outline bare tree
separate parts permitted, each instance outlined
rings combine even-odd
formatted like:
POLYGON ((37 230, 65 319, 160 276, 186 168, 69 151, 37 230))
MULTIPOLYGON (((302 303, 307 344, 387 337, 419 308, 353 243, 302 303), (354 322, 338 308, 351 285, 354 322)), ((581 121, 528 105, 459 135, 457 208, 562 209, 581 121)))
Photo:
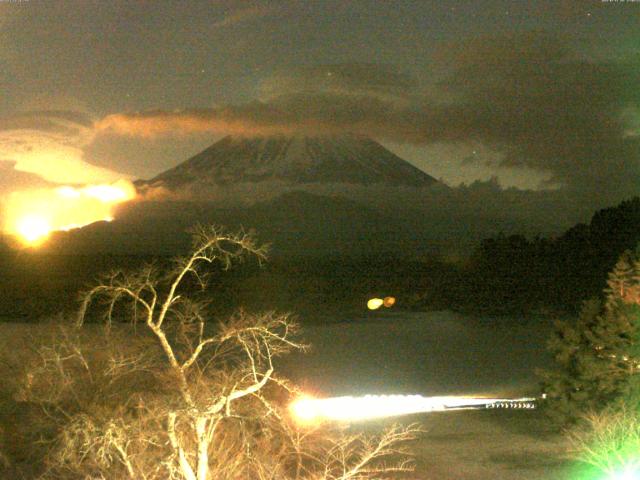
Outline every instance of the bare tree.
POLYGON ((197 228, 191 255, 177 260, 167 274, 150 265, 134 273, 115 272, 84 294, 76 325, 83 326, 93 301, 101 301, 107 330, 104 343, 96 348, 96 340, 83 343, 77 331, 62 330, 62 338, 38 350, 39 356, 25 374, 24 396, 41 403, 51 415, 61 419, 62 427, 51 452, 47 477, 209 480, 213 479, 314 479, 339 480, 381 478, 386 474, 410 471, 412 467, 399 445, 415 437, 416 428, 391 428, 375 441, 363 437, 329 434, 327 429, 299 427, 290 419, 284 404, 296 390, 274 372, 274 357, 306 347, 295 339, 299 327, 288 316, 269 312, 253 316, 241 311, 222 324, 210 325, 206 304, 194 298, 193 286, 205 289, 207 274, 204 267, 217 263, 225 269, 248 254, 264 260, 266 251, 248 234, 229 234, 212 227, 197 228), (130 307, 132 322, 144 325, 146 334, 110 330, 122 305, 130 307), (380 462, 398 460, 386 466, 380 462))

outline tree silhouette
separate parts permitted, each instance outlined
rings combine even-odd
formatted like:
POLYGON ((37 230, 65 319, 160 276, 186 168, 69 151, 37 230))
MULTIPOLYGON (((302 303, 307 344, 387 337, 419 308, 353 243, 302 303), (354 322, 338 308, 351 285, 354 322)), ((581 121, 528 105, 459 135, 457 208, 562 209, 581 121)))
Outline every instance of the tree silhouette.
POLYGON ((639 253, 624 252, 610 274, 607 283, 605 304, 597 300, 586 302, 576 322, 558 321, 549 346, 558 367, 552 371, 542 372, 545 390, 548 396, 547 405, 549 413, 559 421, 565 423, 575 421, 588 411, 600 411, 613 403, 637 394, 637 378, 640 371, 640 345, 638 336, 640 324, 640 262, 639 253))
POLYGON ((51 418, 57 418, 59 431, 49 453, 45 478, 166 479, 200 480, 215 479, 356 479, 379 478, 413 469, 401 444, 415 437, 416 428, 390 428, 374 440, 358 435, 340 435, 330 428, 298 426, 288 413, 287 402, 297 394, 296 389, 275 373, 274 358, 305 347, 295 338, 299 327, 288 316, 273 313, 253 314, 239 312, 226 321, 212 326, 206 303, 194 297, 194 286, 205 287, 207 278, 206 266, 217 262, 225 269, 247 254, 264 260, 266 251, 248 234, 229 234, 210 226, 196 229, 191 255, 176 260, 167 272, 150 265, 133 272, 115 271, 84 294, 75 329, 64 329, 58 339, 37 349, 38 357, 25 370, 21 398, 41 405, 51 418), (94 302, 99 302, 107 328, 100 340, 83 341, 82 327, 94 302), (123 331, 114 321, 122 305, 129 306, 128 318, 136 328, 123 331))

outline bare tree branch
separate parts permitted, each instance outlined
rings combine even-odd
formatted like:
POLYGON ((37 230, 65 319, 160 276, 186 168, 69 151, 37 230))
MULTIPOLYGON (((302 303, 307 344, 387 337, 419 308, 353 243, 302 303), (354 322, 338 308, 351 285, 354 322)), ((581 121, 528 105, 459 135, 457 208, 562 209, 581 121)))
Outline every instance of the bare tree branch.
POLYGON ((64 412, 61 429, 50 459, 51 478, 123 478, 157 480, 217 480, 247 478, 279 480, 349 480, 382 479, 385 475, 411 471, 412 465, 406 461, 406 451, 397 447, 415 438, 415 428, 389 430, 376 439, 339 434, 333 428, 299 426, 290 418, 286 403, 296 389, 275 375, 274 358, 307 347, 296 339, 299 329, 289 316, 268 312, 254 315, 242 311, 208 329, 211 319, 205 303, 193 298, 192 281, 204 290, 207 278, 205 268, 215 263, 225 270, 248 254, 264 261, 266 249, 258 244, 250 233, 229 234, 215 227, 196 227, 192 254, 174 261, 172 268, 163 275, 151 264, 136 272, 114 272, 84 294, 75 325, 82 326, 96 300, 102 301, 106 326, 111 328, 123 307, 131 307, 132 323, 145 325, 144 334, 128 337, 133 350, 127 352, 111 331, 104 345, 82 344, 77 333, 53 345, 40 348, 38 362, 29 368, 24 395, 64 412))

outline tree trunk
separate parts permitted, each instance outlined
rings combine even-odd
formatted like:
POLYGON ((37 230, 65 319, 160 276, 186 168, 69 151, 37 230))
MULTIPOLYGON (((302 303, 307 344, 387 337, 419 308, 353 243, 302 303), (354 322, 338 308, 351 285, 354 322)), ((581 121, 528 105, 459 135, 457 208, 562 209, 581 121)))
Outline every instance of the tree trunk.
POLYGON ((206 433, 207 419, 206 417, 200 417, 196 419, 196 431, 198 444, 197 473, 197 480, 207 480, 209 467, 208 452, 208 441, 206 433))
POLYGON ((178 456, 178 459, 181 472, 186 480, 198 480, 187 458, 183 448, 180 446, 175 429, 176 417, 175 412, 170 412, 168 419, 168 426, 167 431, 171 445, 178 456))

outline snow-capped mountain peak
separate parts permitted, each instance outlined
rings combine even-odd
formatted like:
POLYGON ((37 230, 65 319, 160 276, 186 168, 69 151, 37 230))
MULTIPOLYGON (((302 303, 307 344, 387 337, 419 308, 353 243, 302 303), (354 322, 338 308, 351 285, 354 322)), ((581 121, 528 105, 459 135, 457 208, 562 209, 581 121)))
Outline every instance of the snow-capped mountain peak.
POLYGON ((433 185, 437 180, 405 161, 371 139, 355 135, 310 136, 290 135, 256 137, 228 136, 193 157, 173 168, 164 172, 145 183, 152 186, 160 186, 173 190, 200 185, 228 185, 251 182, 278 181, 293 184, 340 183, 366 185, 380 184, 419 187, 433 185))

